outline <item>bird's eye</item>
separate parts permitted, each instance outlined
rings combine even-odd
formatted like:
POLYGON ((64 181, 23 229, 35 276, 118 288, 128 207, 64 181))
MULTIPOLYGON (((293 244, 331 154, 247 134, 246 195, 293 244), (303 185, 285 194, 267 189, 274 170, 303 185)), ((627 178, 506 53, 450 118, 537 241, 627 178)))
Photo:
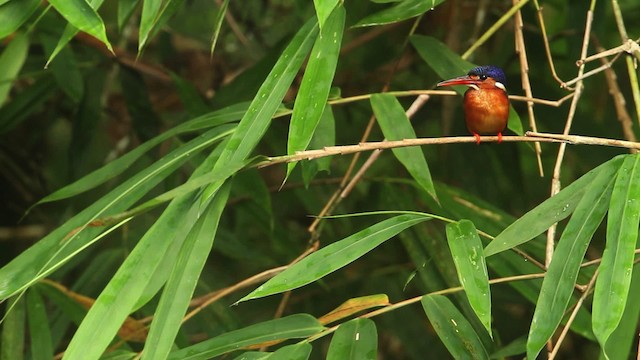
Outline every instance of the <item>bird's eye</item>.
POLYGON ((482 74, 480 75, 479 76, 480 80, 485 80, 487 79, 487 75, 483 74, 482 74))

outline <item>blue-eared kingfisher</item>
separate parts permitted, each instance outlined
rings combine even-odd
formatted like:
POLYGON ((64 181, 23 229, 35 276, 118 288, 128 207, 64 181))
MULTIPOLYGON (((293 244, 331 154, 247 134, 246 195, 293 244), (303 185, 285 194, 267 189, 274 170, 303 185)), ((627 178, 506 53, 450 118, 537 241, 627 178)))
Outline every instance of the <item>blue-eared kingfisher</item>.
POLYGON ((502 133, 507 124, 509 113, 509 102, 506 90, 506 77, 502 69, 496 66, 489 65, 487 66, 478 66, 469 71, 466 75, 440 82, 437 86, 465 85, 470 88, 464 93, 464 110, 466 126, 476 139, 478 145, 481 141, 480 135, 490 135, 497 134, 498 138, 498 142, 502 142, 502 133))

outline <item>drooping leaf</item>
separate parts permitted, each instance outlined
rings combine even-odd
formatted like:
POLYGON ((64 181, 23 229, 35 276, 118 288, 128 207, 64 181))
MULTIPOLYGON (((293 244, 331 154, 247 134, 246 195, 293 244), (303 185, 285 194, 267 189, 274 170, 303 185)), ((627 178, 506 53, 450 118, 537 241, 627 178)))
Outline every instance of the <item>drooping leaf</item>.
POLYGON ((612 178, 623 160, 620 156, 608 161, 587 173, 555 195, 528 212, 510 225, 495 238, 492 242, 485 247, 485 256, 490 256, 495 254, 512 248, 528 241, 545 231, 552 225, 561 220, 569 216, 573 211, 589 187, 589 185, 601 172, 609 174, 612 178))
POLYGON ((607 222, 607 240, 595 286, 593 304, 593 330, 600 344, 605 350, 608 338, 618 325, 623 314, 629 291, 635 254, 635 248, 638 237, 638 226, 640 218, 640 158, 637 154, 626 156, 618 172, 612 195, 607 222))
POLYGON ((576 281, 585 253, 593 235, 607 212, 611 192, 615 178, 615 173, 600 171, 593 181, 587 186, 584 194, 575 208, 574 212, 559 241, 542 286, 534 314, 527 344, 527 354, 529 358, 534 359, 547 341, 552 336, 564 315, 576 281))
POLYGON ((451 223, 447 224, 446 231, 447 238, 460 281, 464 289, 468 299, 474 311, 489 334, 492 335, 491 326, 491 297, 488 279, 488 274, 484 256, 482 244, 474 224, 468 220, 462 220, 456 223, 451 223))
POLYGON ((339 4, 342 0, 314 0, 314 4, 317 17, 319 25, 321 29, 324 27, 325 23, 331 14, 337 6, 341 6, 339 4))
POLYGON ((0 107, 6 102, 9 92, 13 85, 13 81, 19 73, 26 59, 29 46, 29 40, 26 34, 17 34, 4 50, 0 56, 0 69, 2 69, 0 76, 0 107))
POLYGON ((300 287, 322 278, 328 274, 341 268, 354 261, 403 230, 416 224, 431 219, 427 216, 415 214, 406 214, 397 216, 383 221, 341 240, 331 244, 311 254, 299 262, 294 264, 238 301, 241 302, 280 293, 300 287))
POLYGON ((48 360, 52 359, 54 355, 54 351, 52 343, 50 324, 47 315, 44 302, 38 290, 32 288, 27 293, 26 300, 28 324, 32 359, 35 360, 48 360))
POLYGON ((0 39, 3 39, 14 32, 33 14, 40 4, 40 0, 20 0, 18 1, 10 1, 0 5, 0 39))
MULTIPOLYGON (((294 107, 290 124, 287 153, 292 155, 297 151, 305 150, 309 144, 316 128, 321 119, 329 93, 337 65, 346 14, 343 6, 337 6, 327 20, 326 24, 321 30, 311 52, 294 107)), ((296 162, 287 164, 287 177, 290 175, 296 164, 296 162)))
POLYGON ((316 319, 309 315, 305 314, 297 314, 278 319, 265 321, 240 329, 228 332, 216 337, 182 349, 171 353, 168 359, 171 360, 204 360, 248 346, 271 341, 296 338, 303 338, 317 333, 325 329, 316 319))
POLYGON ((445 346, 446 346, 453 358, 460 359, 489 359, 488 354, 479 337, 471 325, 449 299, 441 295, 430 295, 422 297, 422 306, 434 329, 445 346))
MULTIPOLYGON (((103 0, 99 0, 95 2, 89 3, 84 0, 50 0, 49 3, 72 25, 80 30, 89 34, 101 41, 107 48, 111 52, 113 52, 111 45, 107 37, 104 22, 96 10, 101 4, 103 0)), ((52 54, 49 60, 50 62, 56 54, 52 54)))
POLYGON ((138 54, 141 54, 150 40, 181 6, 185 0, 143 0, 142 12, 139 31, 139 37, 138 54))
POLYGON ((375 26, 398 22, 421 15, 430 10, 434 10, 434 8, 444 2, 444 0, 404 0, 391 7, 374 14, 368 16, 358 22, 354 27, 375 26))
MULTIPOLYGON (((379 124, 387 140, 399 140, 415 138, 417 137, 404 110, 398 101, 395 97, 387 94, 374 94, 371 98, 371 104, 379 124)), ((429 168, 421 148, 419 147, 405 147, 392 149, 393 153, 403 165, 419 185, 432 197, 437 201, 437 197, 429 168)))
POLYGON ((338 307, 327 314, 319 318, 320 322, 325 325, 354 315, 359 312, 376 307, 385 306, 390 305, 388 296, 384 294, 379 294, 375 295, 372 295, 349 299, 343 303, 338 307))
POLYGON ((183 316, 187 309, 201 272, 212 248, 219 221, 228 198, 230 186, 225 186, 214 197, 211 202, 197 220, 184 241, 173 270, 165 286, 152 323, 142 355, 142 359, 155 359, 166 358, 171 350, 175 338, 181 325, 183 316))
POLYGON ((24 359, 25 338, 24 336, 26 325, 25 300, 23 296, 18 296, 11 299, 5 308, 6 313, 3 317, 0 338, 0 360, 20 360, 24 359))
POLYGON ((228 9, 229 0, 223 0, 223 3, 219 7, 214 24, 213 29, 214 27, 214 32, 212 36, 210 51, 210 57, 213 57, 215 49, 218 39, 220 35, 221 29, 222 24, 228 9))
MULTIPOLYGON (((70 99, 76 103, 80 102, 84 94, 84 83, 83 78, 76 61, 75 56, 69 47, 65 47, 59 52, 57 57, 49 64, 58 85, 70 99)), ((44 32, 38 35, 45 49, 45 51, 49 53, 53 51, 56 45, 56 37, 44 32)))
POLYGON ((331 360, 361 360, 373 360, 377 359, 377 347, 378 343, 376 326, 372 320, 363 318, 357 318, 340 325, 333 336, 329 348, 326 359, 331 360))

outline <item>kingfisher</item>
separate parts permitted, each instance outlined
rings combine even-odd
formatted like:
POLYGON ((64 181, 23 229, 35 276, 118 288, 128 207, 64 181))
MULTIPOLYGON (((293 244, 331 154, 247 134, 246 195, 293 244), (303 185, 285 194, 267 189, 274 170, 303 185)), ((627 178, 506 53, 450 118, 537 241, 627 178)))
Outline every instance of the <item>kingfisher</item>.
POLYGON ((472 69, 466 75, 440 82, 437 86, 465 85, 469 87, 464 96, 464 105, 465 121, 467 128, 474 136, 478 145, 481 141, 480 135, 490 135, 497 134, 499 144, 502 140, 502 133, 507 124, 509 113, 509 102, 506 90, 506 77, 503 70, 496 66, 488 65, 486 66, 479 66, 472 69))

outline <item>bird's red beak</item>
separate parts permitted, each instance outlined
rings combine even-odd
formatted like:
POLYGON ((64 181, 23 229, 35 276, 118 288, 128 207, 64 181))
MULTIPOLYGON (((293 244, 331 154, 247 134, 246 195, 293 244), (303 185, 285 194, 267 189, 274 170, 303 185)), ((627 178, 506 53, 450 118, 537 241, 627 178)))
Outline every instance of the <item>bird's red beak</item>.
POLYGON ((437 86, 442 86, 463 85, 468 85, 466 86, 474 85, 478 86, 481 82, 483 82, 478 79, 474 79, 467 75, 462 76, 451 79, 447 80, 438 83, 437 86))

